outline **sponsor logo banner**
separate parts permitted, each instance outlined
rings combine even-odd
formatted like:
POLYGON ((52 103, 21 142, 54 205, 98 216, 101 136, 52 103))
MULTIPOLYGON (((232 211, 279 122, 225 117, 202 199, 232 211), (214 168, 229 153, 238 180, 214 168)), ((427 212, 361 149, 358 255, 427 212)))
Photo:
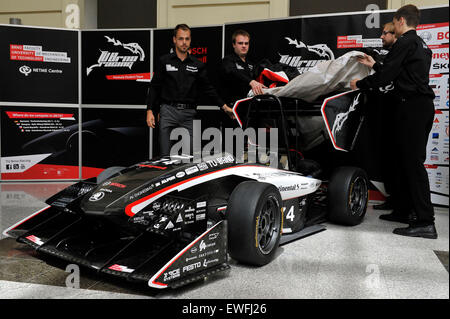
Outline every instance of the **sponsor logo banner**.
POLYGON ((66 52, 43 51, 42 46, 30 45, 26 45, 10 44, 10 60, 29 61, 47 62, 58 63, 71 63, 71 59, 66 52))

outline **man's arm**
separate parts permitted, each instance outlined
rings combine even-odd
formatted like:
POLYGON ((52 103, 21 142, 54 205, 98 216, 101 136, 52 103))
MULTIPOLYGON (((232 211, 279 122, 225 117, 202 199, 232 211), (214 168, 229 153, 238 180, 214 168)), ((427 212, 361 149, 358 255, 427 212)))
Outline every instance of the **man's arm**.
POLYGON ((225 76, 231 81, 238 81, 239 85, 246 86, 250 86, 255 95, 263 94, 262 89, 267 87, 253 79, 243 72, 241 72, 236 68, 236 63, 230 59, 224 58, 222 62, 222 71, 225 76))
POLYGON ((394 45, 391 51, 386 57, 382 66, 377 63, 374 64, 373 67, 377 72, 372 75, 368 76, 361 80, 355 82, 356 87, 363 89, 371 89, 381 87, 388 85, 399 75, 402 70, 403 66, 403 62, 409 53, 410 52, 412 43, 406 39, 399 39, 394 45))
POLYGON ((148 126, 155 129, 155 117, 154 112, 159 113, 159 98, 161 93, 162 83, 162 74, 164 71, 164 63, 159 59, 159 65, 150 83, 149 87, 146 101, 147 107, 147 112, 146 121, 148 126))

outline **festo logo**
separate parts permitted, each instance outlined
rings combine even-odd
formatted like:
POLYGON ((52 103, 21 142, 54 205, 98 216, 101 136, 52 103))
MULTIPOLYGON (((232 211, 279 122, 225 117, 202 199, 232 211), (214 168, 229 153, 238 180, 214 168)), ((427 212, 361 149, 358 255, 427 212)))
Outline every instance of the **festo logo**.
POLYGON ((141 46, 137 43, 122 43, 121 41, 105 36, 108 43, 112 43, 116 46, 120 46, 134 54, 135 55, 121 55, 117 52, 112 52, 100 50, 101 53, 98 59, 97 64, 92 65, 86 69, 87 75, 91 73, 94 68, 99 67, 129 67, 130 71, 135 62, 140 61, 144 61, 145 57, 145 53, 141 46))
POLYGON ((25 75, 26 76, 28 76, 32 71, 32 69, 28 66, 24 65, 19 68, 19 72, 25 75))

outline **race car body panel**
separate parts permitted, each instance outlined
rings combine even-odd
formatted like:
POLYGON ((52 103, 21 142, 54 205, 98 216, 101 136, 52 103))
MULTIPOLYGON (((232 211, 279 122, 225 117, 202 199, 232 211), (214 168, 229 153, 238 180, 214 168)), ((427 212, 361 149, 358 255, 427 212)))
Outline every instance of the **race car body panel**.
POLYGON ((301 228, 294 214, 301 213, 307 197, 321 187, 321 181, 298 173, 282 170, 259 164, 236 164, 233 156, 227 154, 204 159, 200 163, 182 162, 188 158, 168 158, 140 163, 127 168, 99 183, 95 178, 76 183, 51 197, 46 202, 48 206, 7 229, 4 234, 33 247, 38 251, 102 272, 126 278, 133 281, 144 281, 154 288, 175 287, 228 268, 227 257, 227 243, 226 208, 231 193, 240 182, 252 180, 275 185, 279 191, 284 205, 282 212, 288 214, 285 232, 295 232, 301 228))

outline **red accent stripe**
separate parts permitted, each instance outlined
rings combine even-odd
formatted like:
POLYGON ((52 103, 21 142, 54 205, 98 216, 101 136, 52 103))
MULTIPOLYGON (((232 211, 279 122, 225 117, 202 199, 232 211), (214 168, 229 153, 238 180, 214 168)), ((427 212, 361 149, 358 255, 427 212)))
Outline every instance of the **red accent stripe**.
POLYGON ((373 190, 369 190, 369 200, 373 200, 380 201, 386 200, 386 197, 379 191, 373 190))
POLYGON ((137 166, 142 167, 155 168, 163 170, 167 169, 167 167, 165 167, 157 166, 153 165, 140 164, 137 166))
MULTIPOLYGON (((330 126, 325 113, 324 109, 327 103, 332 100, 353 91, 348 91, 325 99, 321 108, 322 115, 325 121, 329 134, 331 137, 334 147, 337 149, 346 151, 338 146, 337 145, 333 135, 332 136, 330 126)), ((355 89, 354 91, 356 91, 355 89)))
MULTIPOLYGON (((206 173, 202 175, 196 176, 169 186, 149 195, 138 200, 126 206, 125 211, 126 215, 130 216, 131 217, 135 215, 131 210, 133 207, 139 204, 160 194, 169 190, 196 179, 212 174, 220 172, 225 170, 237 168, 235 167, 242 167, 240 166, 231 166, 233 167, 229 167, 211 172, 206 173)), ((249 167, 259 167, 261 166, 255 165, 244 165, 242 166, 249 167)))
POLYGON ((230 167, 211 172, 202 175, 196 176, 186 180, 178 182, 178 183, 171 185, 147 196, 142 198, 141 199, 126 206, 125 213, 130 217, 136 215, 131 211, 132 207, 133 207, 143 202, 160 194, 166 191, 177 187, 183 184, 188 182, 199 178, 205 176, 225 170, 230 169, 236 167, 234 166, 230 167))
POLYGON ((236 110, 237 110, 237 108, 241 102, 247 101, 253 98, 246 98, 236 102, 233 108, 234 112, 239 123, 241 128, 243 127, 242 122, 236 110))

